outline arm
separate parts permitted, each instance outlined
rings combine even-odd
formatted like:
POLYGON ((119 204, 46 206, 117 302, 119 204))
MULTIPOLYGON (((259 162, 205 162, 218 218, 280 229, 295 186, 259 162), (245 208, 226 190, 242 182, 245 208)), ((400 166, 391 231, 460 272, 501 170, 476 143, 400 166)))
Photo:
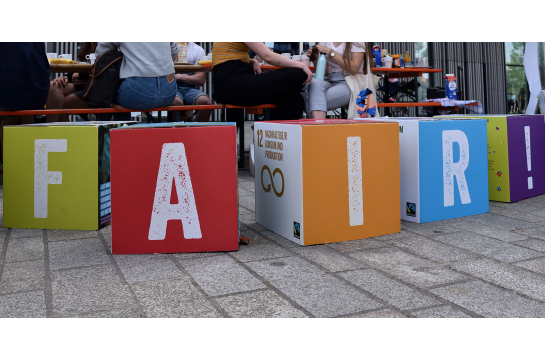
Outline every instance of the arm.
POLYGON ((99 42, 95 51, 97 58, 105 52, 113 50, 118 50, 120 43, 118 42, 99 42))
POLYGON ((302 63, 287 58, 271 51, 268 48, 264 43, 260 42, 249 42, 245 44, 266 62, 272 65, 283 67, 299 68, 303 70, 307 75, 307 80, 303 84, 311 81, 313 76, 313 75, 309 68, 302 63))
POLYGON ((179 49, 178 46, 177 42, 170 42, 171 54, 173 61, 175 61, 178 54, 179 49))
MULTIPOLYGON (((344 62, 343 58, 343 54, 337 53, 336 51, 336 55, 332 58, 335 62, 351 75, 356 75, 360 68, 364 59, 365 52, 351 52, 351 58, 348 63, 350 68, 346 68, 344 62)), ((332 49, 322 45, 317 45, 320 52, 326 53, 326 56, 329 56, 329 54, 332 49)))
POLYGON ((175 74, 175 76, 176 80, 181 81, 189 85, 198 86, 204 86, 206 79, 206 73, 204 72, 199 72, 193 75, 179 74, 175 74))

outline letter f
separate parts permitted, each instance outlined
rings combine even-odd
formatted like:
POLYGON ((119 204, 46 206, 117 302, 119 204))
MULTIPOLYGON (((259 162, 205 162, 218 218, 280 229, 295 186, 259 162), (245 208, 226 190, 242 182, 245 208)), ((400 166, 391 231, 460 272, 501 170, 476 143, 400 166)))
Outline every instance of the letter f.
POLYGON ((62 184, 62 172, 56 171, 48 171, 48 152, 67 152, 67 139, 35 139, 34 160, 34 218, 47 218, 48 214, 48 184, 62 184))

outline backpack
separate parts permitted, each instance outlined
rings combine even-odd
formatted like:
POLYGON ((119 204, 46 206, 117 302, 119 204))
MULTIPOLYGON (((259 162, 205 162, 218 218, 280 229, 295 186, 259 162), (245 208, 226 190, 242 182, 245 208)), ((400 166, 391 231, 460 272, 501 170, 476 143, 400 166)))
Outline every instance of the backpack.
POLYGON ((83 98, 90 107, 112 107, 118 89, 120 77, 120 68, 123 57, 121 52, 112 50, 104 53, 96 59, 84 88, 83 92, 84 92, 83 98))

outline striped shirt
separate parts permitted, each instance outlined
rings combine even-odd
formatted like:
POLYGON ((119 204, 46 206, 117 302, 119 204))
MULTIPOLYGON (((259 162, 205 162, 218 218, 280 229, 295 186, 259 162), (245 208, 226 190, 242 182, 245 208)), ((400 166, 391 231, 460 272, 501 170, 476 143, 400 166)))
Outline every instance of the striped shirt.
POLYGON ((212 52, 212 67, 223 63, 228 61, 235 60, 239 60, 249 64, 249 54, 250 48, 243 42, 214 42, 212 52))

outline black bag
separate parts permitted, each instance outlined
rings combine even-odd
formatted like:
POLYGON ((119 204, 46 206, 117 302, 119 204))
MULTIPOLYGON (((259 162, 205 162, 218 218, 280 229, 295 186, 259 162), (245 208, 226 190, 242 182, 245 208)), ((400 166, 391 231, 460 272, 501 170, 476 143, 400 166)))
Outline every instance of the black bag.
POLYGON ((121 52, 112 50, 104 53, 96 59, 84 88, 83 93, 84 93, 83 98, 90 107, 102 108, 100 107, 112 107, 119 86, 120 72, 120 68, 123 57, 121 52))

